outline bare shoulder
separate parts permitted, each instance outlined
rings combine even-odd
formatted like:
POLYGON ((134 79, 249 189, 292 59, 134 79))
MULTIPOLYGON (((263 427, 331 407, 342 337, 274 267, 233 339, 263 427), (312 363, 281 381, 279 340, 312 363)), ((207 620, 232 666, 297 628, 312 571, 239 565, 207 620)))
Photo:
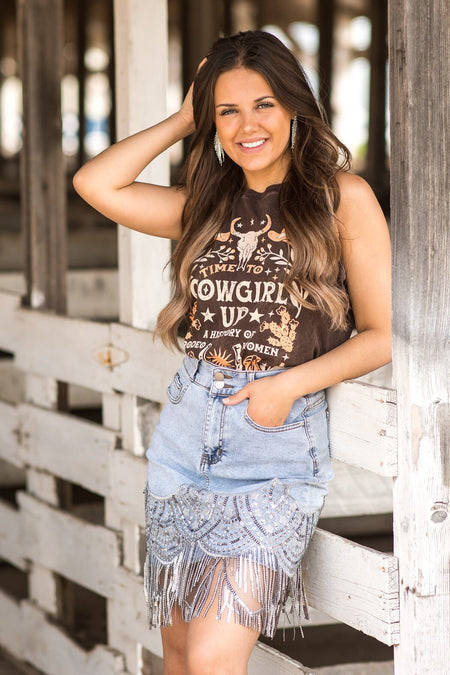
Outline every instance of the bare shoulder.
POLYGON ((337 177, 340 191, 340 203, 336 214, 337 218, 337 225, 341 235, 348 236, 358 236, 363 233, 366 229, 379 228, 385 229, 387 227, 383 212, 375 195, 371 187, 364 179, 357 175, 347 172, 340 172, 337 177))

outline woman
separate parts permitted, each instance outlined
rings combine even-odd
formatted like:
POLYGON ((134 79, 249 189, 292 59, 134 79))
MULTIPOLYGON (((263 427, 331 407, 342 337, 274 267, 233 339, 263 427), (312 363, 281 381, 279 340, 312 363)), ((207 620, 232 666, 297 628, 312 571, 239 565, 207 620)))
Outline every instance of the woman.
POLYGON ((362 179, 349 173, 349 153, 328 128, 303 72, 293 55, 274 36, 257 30, 219 39, 203 63, 179 112, 151 128, 119 142, 86 164, 75 176, 74 187, 95 208, 121 224, 146 233, 179 240, 173 258, 173 298, 159 316, 157 332, 166 344, 178 346, 178 325, 188 317, 184 362, 168 388, 168 398, 148 452, 148 474, 145 487, 147 546, 145 584, 150 626, 161 626, 166 673, 245 673, 249 655, 260 633, 272 636, 289 600, 298 601, 307 616, 301 576, 301 560, 317 522, 333 472, 330 465, 325 387, 361 375, 390 361, 390 250, 386 222, 372 191, 362 179), (167 187, 138 183, 135 179, 146 165, 168 147, 194 132, 181 186, 167 187))

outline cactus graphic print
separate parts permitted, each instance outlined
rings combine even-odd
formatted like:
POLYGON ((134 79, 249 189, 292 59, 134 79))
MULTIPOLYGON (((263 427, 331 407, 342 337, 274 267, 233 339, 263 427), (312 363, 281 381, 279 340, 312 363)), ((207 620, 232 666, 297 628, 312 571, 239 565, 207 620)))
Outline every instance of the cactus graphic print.
POLYGON ((329 318, 321 313, 303 307, 296 297, 286 291, 283 282, 292 262, 292 249, 279 220, 279 185, 272 185, 261 194, 248 188, 236 199, 230 221, 224 223, 209 250, 195 261, 191 272, 190 287, 192 296, 188 330, 185 336, 185 351, 188 356, 207 361, 219 366, 240 370, 269 370, 298 365, 328 351, 348 338, 354 325, 350 318, 348 330, 331 330, 329 318))

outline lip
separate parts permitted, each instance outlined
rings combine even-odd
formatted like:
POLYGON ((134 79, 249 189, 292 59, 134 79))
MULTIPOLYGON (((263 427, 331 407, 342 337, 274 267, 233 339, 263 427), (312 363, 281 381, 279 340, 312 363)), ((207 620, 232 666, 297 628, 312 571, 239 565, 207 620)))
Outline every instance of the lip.
POLYGON ((254 139, 247 139, 237 142, 237 144, 243 152, 254 152, 258 151, 263 148, 264 148, 269 138, 256 138, 254 139), (243 143, 249 144, 254 143, 260 143, 254 147, 244 147, 243 143))

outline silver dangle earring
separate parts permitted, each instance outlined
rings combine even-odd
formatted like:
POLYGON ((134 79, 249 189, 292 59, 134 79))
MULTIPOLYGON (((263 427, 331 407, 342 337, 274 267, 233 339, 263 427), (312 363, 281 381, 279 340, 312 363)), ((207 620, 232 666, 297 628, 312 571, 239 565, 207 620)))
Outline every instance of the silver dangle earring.
POLYGON ((214 147, 218 160, 220 166, 222 166, 223 165, 225 156, 223 148, 219 138, 217 130, 216 130, 214 138, 214 147))
POLYGON ((291 131, 291 141, 290 146, 292 151, 294 149, 297 132, 298 124, 298 119, 296 115, 292 120, 291 131))

